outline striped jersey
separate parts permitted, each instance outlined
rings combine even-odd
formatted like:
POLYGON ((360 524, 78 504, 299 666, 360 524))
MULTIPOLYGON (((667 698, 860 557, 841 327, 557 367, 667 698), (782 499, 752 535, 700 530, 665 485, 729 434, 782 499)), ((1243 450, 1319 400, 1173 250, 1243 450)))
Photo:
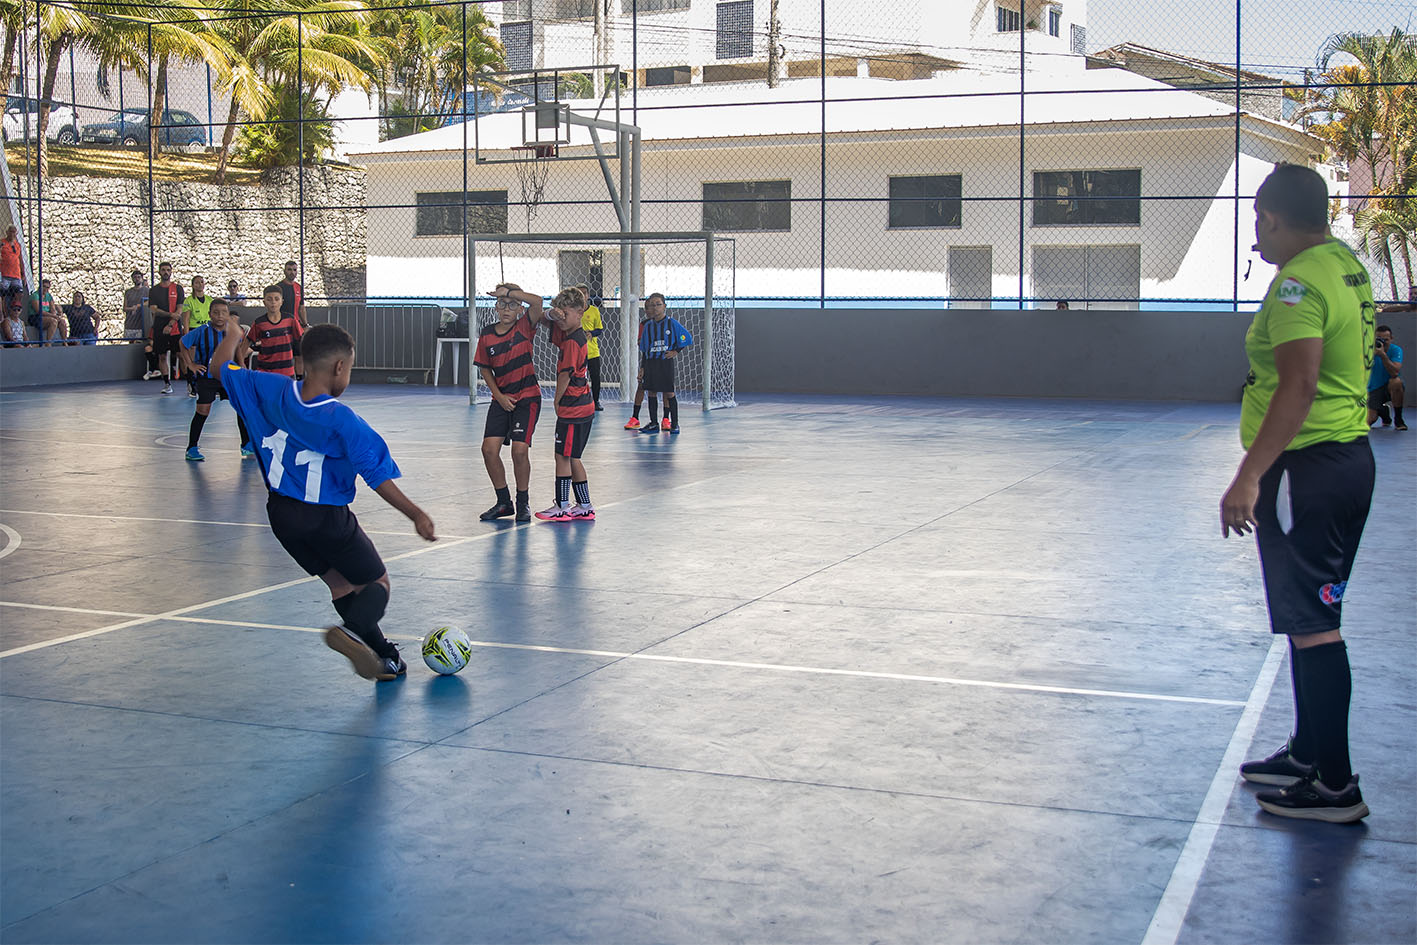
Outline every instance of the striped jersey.
POLYGON ((306 403, 301 397, 299 382, 272 373, 246 370, 230 362, 219 367, 219 376, 231 402, 246 425, 257 448, 257 458, 271 491, 311 504, 346 506, 355 498, 357 474, 373 489, 401 475, 382 437, 350 408, 329 395, 306 403))
POLYGON ((684 326, 672 317, 667 316, 661 319, 648 318, 641 326, 639 336, 639 350, 644 357, 654 359, 664 359, 669 351, 677 351, 692 345, 693 337, 684 326))
POLYGON ((498 334, 496 322, 481 329, 473 360, 475 366, 490 370, 499 390, 514 401, 529 399, 540 399, 541 393, 533 362, 533 343, 536 327, 528 315, 522 314, 506 334, 498 334))
POLYGON ((302 330, 297 319, 284 315, 276 322, 271 322, 264 314, 253 322, 247 336, 250 343, 258 348, 256 355, 256 366, 258 370, 281 374, 294 377, 294 358, 298 353, 302 330))
POLYGON ((562 396, 555 405, 557 418, 571 422, 579 422, 591 419, 594 414, 594 402, 587 377, 587 337, 585 331, 579 328, 569 333, 554 325, 549 338, 558 351, 557 374, 569 372, 569 381, 562 396))
POLYGON ((193 329, 184 334, 181 339, 181 344, 192 352, 193 362, 204 367, 209 367, 213 355, 225 333, 208 323, 193 329))

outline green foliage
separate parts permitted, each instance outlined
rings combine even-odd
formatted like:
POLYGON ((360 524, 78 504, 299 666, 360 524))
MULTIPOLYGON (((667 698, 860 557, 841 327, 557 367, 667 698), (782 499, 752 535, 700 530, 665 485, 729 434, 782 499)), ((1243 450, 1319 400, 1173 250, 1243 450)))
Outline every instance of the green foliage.
POLYGON ((334 122, 330 117, 327 104, 309 94, 298 96, 295 87, 279 84, 273 88, 274 104, 266 116, 267 123, 244 125, 239 133, 237 146, 243 165, 263 169, 289 165, 320 163, 335 145, 334 122), (304 118, 303 123, 296 122, 297 114, 304 118), (301 154, 301 135, 304 147, 301 154))

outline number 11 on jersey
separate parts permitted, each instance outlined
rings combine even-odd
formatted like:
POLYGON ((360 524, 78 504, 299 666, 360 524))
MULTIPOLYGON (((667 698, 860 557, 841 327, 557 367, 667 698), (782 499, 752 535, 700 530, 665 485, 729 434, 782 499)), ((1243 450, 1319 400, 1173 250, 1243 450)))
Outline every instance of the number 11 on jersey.
MULTIPOLYGON (((294 458, 295 465, 307 465, 304 502, 318 504, 320 493, 325 455, 309 449, 297 452, 294 458)), ((288 435, 286 430, 277 429, 273 434, 264 438, 261 445, 272 453, 272 460, 268 466, 267 477, 272 489, 279 490, 285 475, 283 462, 288 435)))

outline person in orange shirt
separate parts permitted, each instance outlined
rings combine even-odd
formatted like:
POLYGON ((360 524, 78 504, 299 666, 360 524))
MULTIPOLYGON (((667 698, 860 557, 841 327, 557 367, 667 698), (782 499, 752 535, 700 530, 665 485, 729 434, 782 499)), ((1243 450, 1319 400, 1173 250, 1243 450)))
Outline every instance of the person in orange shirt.
POLYGON ((3 311, 9 311, 13 304, 24 299, 21 247, 17 237, 16 227, 12 225, 7 228, 4 240, 0 242, 0 296, 3 296, 3 311))

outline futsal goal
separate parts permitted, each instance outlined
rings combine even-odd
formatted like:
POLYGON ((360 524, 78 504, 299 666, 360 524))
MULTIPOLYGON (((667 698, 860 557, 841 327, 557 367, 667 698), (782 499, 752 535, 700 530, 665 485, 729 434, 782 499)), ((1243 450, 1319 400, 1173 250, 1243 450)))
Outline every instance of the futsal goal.
MULTIPOLYGON (((599 308, 604 326, 599 339, 602 403, 629 402, 634 396, 638 366, 638 327, 645 317, 643 297, 658 292, 665 297, 667 316, 678 320, 693 336, 694 344, 676 357, 676 392, 681 403, 698 403, 705 410, 734 406, 736 245, 734 239, 709 233, 615 232, 572 234, 471 234, 469 250, 473 337, 496 320, 491 293, 497 285, 507 281, 546 298, 546 306, 561 288, 586 284, 592 303, 599 308)), ((544 397, 554 397, 557 357, 545 329, 535 337, 533 359, 544 397)), ((469 391, 479 403, 491 402, 490 393, 474 368, 469 391)))

